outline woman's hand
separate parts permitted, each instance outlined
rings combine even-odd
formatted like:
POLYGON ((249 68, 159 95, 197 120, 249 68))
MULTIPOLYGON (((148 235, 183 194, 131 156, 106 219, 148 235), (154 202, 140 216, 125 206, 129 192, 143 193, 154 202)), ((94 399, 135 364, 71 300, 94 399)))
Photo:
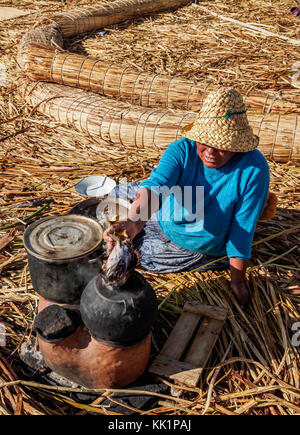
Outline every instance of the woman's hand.
POLYGON ((107 245, 107 251, 110 252, 113 248, 115 244, 115 241, 110 236, 110 234, 114 234, 123 232, 125 230, 127 234, 131 241, 139 232, 138 223, 132 221, 128 219, 129 220, 124 220, 111 224, 109 228, 104 232, 103 237, 107 245))
POLYGON ((126 230, 127 234, 131 240, 141 231, 146 223, 153 213, 159 209, 159 200, 156 194, 154 194, 151 190, 146 188, 142 188, 138 193, 135 199, 131 205, 128 215, 128 219, 126 220, 119 221, 111 225, 108 230, 104 233, 103 237, 107 244, 107 248, 109 253, 113 248, 115 243, 113 239, 109 235, 114 233, 118 233, 126 230))

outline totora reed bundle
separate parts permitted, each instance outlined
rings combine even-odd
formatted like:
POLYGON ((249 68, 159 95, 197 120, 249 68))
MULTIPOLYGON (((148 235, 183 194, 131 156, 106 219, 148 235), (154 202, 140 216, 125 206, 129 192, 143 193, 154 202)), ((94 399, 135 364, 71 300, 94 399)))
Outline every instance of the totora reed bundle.
POLYGON ((38 81, 48 81, 79 88, 144 107, 158 107, 196 111, 200 108, 203 95, 202 88, 190 81, 149 73, 145 71, 140 72, 132 68, 123 68, 119 65, 80 55, 56 50, 52 47, 30 44, 23 55, 23 70, 30 79, 38 81))
POLYGON ((160 12, 177 8, 188 4, 192 0, 116 0, 112 3, 108 4, 99 4, 95 6, 89 6, 82 9, 76 9, 69 12, 57 14, 53 17, 52 21, 59 26, 64 37, 67 38, 118 23, 141 16, 149 15, 160 12))
MULTIPOLYGON (((40 21, 40 27, 30 31, 23 36, 18 53, 18 59, 22 69, 31 80, 57 83, 57 85, 41 84, 34 86, 27 96, 27 101, 37 106, 38 110, 65 124, 74 126, 77 130, 86 133, 93 138, 100 138, 108 142, 140 147, 165 147, 171 142, 181 137, 181 127, 191 122, 194 118, 208 92, 216 89, 216 85, 200 85, 188 80, 142 71, 97 59, 72 53, 63 50, 64 39, 133 18, 185 5, 189 1, 183 0, 162 2, 146 0, 118 0, 110 4, 104 4, 57 14, 50 20, 46 18, 40 21), (185 112, 173 112, 167 109, 181 110, 185 112)), ((268 159, 280 162, 300 161, 298 145, 300 137, 299 128, 300 99, 297 90, 285 90, 279 93, 264 91, 249 91, 245 98, 246 105, 250 105, 249 120, 256 134, 260 135, 260 149, 268 159)))
POLYGON ((122 22, 139 16, 143 16, 168 10, 177 8, 190 3, 190 0, 116 0, 112 3, 108 4, 99 4, 95 6, 87 6, 83 9, 75 9, 68 12, 57 13, 50 19, 43 17, 38 24, 37 28, 26 33, 23 37, 20 45, 23 46, 27 43, 33 42, 33 37, 37 38, 36 42, 45 42, 50 45, 54 38, 54 44, 63 47, 63 38, 67 38, 122 22))
MULTIPOLYGON (((25 97, 28 103, 36 107, 38 111, 51 117, 65 125, 71 126, 95 139, 99 138, 108 142, 141 148, 151 148, 156 147, 165 148, 172 142, 182 137, 181 128, 194 121, 196 115, 194 112, 168 111, 133 106, 122 102, 102 97, 91 92, 50 83, 42 83, 36 82, 27 87, 25 91, 25 97)), ((259 148, 266 158, 281 162, 293 161, 299 163, 300 157, 299 145, 300 141, 300 116, 294 115, 283 116, 279 114, 261 115, 249 114, 248 117, 255 134, 259 134, 260 140, 259 148)))
POLYGON ((137 106, 133 106, 84 91, 50 83, 36 83, 29 86, 25 91, 25 96, 28 103, 37 107, 38 111, 47 115, 64 124, 71 126, 95 139, 101 139, 107 142, 140 148, 167 147, 169 143, 178 139, 182 136, 180 130, 185 125, 193 122, 195 114, 191 112, 176 112, 142 108, 137 106))
MULTIPOLYGON (((185 79, 165 76, 137 70, 119 65, 65 51, 61 51, 49 46, 34 44, 28 44, 21 55, 24 73, 31 79, 37 81, 48 81, 79 88, 144 107, 160 107, 198 112, 201 108, 203 99, 207 96, 208 92, 217 88, 204 86, 185 79)), ((265 113, 300 113, 300 97, 298 92, 286 91, 281 95, 253 92, 246 96, 245 101, 253 109, 265 113)))

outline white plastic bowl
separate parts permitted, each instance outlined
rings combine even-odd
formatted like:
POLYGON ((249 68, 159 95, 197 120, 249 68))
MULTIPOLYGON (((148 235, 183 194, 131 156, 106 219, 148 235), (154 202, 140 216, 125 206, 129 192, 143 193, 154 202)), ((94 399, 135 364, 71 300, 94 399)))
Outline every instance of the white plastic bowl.
POLYGON ((83 196, 92 197, 103 197, 111 192, 114 187, 116 186, 116 182, 112 179, 106 176, 89 176, 84 179, 75 185, 75 191, 83 196))

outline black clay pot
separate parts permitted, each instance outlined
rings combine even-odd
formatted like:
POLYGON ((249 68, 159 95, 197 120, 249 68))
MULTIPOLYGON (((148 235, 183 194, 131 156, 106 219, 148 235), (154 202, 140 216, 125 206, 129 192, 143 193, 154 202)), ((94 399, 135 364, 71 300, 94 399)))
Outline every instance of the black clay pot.
POLYGON ((24 234, 24 243, 27 253, 32 284, 35 291, 46 299, 53 302, 70 304, 79 303, 82 292, 90 280, 101 272, 103 251, 102 238, 102 226, 94 220, 84 216, 68 215, 64 216, 48 217, 36 221, 27 228, 24 234))
POLYGON ((105 281, 103 276, 99 275, 91 280, 83 292, 81 297, 80 308, 82 319, 92 336, 97 340, 102 341, 110 345, 121 346, 130 346, 137 343, 145 337, 150 331, 156 316, 157 308, 157 301, 155 293, 151 286, 140 273, 134 271, 125 284, 120 287, 114 287, 105 281))

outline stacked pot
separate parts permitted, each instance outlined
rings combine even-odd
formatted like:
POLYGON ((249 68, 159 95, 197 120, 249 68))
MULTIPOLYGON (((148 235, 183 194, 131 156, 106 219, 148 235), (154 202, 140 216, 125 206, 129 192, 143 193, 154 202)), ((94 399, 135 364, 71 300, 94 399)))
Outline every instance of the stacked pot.
POLYGON ((78 384, 88 388, 119 388, 134 382, 145 370, 149 361, 151 344, 151 327, 155 319, 157 304, 154 291, 142 275, 134 271, 122 287, 108 285, 102 272, 102 263, 105 251, 102 226, 94 219, 80 215, 71 215, 47 217, 34 222, 24 232, 24 243, 28 257, 31 278, 34 289, 39 295, 38 313, 35 319, 34 326, 39 338, 39 348, 48 366, 57 373, 78 384))

